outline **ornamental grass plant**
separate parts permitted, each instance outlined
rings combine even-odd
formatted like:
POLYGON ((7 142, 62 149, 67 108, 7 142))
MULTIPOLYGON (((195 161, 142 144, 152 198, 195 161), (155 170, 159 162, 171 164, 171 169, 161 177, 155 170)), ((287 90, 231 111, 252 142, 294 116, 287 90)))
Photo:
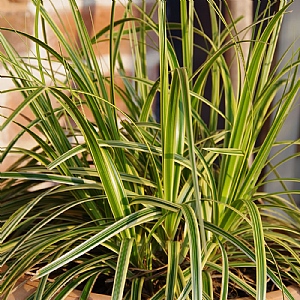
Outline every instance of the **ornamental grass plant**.
POLYGON ((252 28, 255 33, 250 41, 240 40, 234 32, 235 23, 228 25, 215 1, 209 0, 212 38, 193 26, 196 16, 193 1, 180 1, 182 24, 171 24, 166 21, 166 1, 157 1, 158 23, 145 10, 146 1, 138 8, 130 1, 126 6, 124 17, 114 22, 115 1, 112 1, 111 24, 90 38, 74 0, 69 0, 78 30, 81 48, 71 45, 55 24, 39 0, 31 0, 35 6, 35 34, 15 33, 35 43, 35 54, 30 59, 19 56, 0 32, 0 40, 4 49, 0 59, 16 86, 2 93, 21 92, 24 100, 1 125, 3 131, 27 107, 35 116, 27 127, 19 124, 20 132, 2 152, 2 161, 11 153, 20 153, 20 159, 1 175, 1 265, 6 267, 2 272, 1 294, 5 300, 18 280, 26 273, 40 279, 38 288, 29 299, 62 299, 75 288, 83 290, 81 299, 87 299, 91 291, 108 294, 114 299, 228 299, 247 294, 259 300, 266 299, 267 289, 280 289, 287 299, 294 299, 286 287, 291 284, 300 285, 300 212, 292 197, 300 191, 264 192, 269 173, 274 173, 284 188, 287 180, 299 181, 299 178, 281 178, 272 162, 282 148, 270 156, 271 151, 283 145, 287 148, 300 141, 277 141, 277 134, 297 102, 300 80, 296 75, 300 60, 299 49, 294 49, 294 57, 283 67, 279 58, 274 64, 275 51, 282 20, 291 2, 282 0, 276 13, 270 17, 268 8, 262 15, 256 15, 252 28), (160 63, 159 78, 155 81, 148 79, 146 35, 151 32, 157 34, 160 63), (239 87, 235 94, 224 55, 228 49, 235 49, 240 66, 245 69, 245 78, 240 78, 239 87), (101 70, 92 46, 102 38, 108 39, 110 44, 110 76, 105 76, 101 70), (207 43, 207 59, 197 70, 193 70, 194 35, 203 36, 207 43), (120 43, 123 38, 131 40, 135 74, 128 76, 123 67, 120 43), (64 56, 47 45, 47 37, 38 35, 38 27, 47 25, 52 28, 66 52, 64 56), (167 37, 167 30, 181 29, 183 62, 181 67, 173 46, 167 37), (16 148, 16 143, 23 134, 29 134, 37 144, 31 149, 16 148), (160 121, 153 115, 152 106, 158 95, 160 100, 160 121), (115 106, 115 97, 121 97, 128 109, 126 115, 115 106), (205 123, 202 117, 203 104, 210 107, 209 123, 205 123), (244 57, 240 47, 244 41, 251 44, 248 57, 244 57), (258 144, 259 137, 266 122, 271 122, 265 138, 258 144), (209 77, 212 85, 210 99, 205 98, 204 93, 209 77), (115 69, 122 78, 123 88, 115 84, 115 69), (139 17, 133 17, 133 7, 141 12, 139 17), (219 22, 223 23, 224 30, 219 32, 219 22), (85 110, 92 112, 92 117, 87 118, 85 110), (53 107, 53 98, 59 104, 53 107), (220 118, 225 125, 220 128, 220 118), (125 116, 120 123, 119 115, 125 116))

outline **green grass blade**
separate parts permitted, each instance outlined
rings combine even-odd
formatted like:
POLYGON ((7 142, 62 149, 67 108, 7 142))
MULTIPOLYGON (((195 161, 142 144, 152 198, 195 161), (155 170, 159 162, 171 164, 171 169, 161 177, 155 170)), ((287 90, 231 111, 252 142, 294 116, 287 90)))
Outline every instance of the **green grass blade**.
POLYGON ((204 229, 203 218, 203 214, 201 210, 201 203, 199 187, 198 183, 197 168, 195 150, 194 135, 193 130, 192 113, 191 98, 189 92, 189 87, 187 75, 185 69, 179 69, 178 72, 181 90, 185 123, 187 141, 189 152, 190 160, 192 168, 192 176, 194 189, 194 193, 196 201, 196 213, 199 223, 201 235, 201 240, 203 249, 205 249, 206 242, 206 238, 204 229))
POLYGON ((144 282, 144 278, 138 278, 133 280, 131 288, 131 299, 134 300, 142 300, 142 291, 144 282))
POLYGON ((173 241, 169 241, 168 244, 168 267, 166 283, 165 295, 165 299, 172 300, 174 299, 175 294, 176 290, 177 274, 179 264, 180 244, 179 242, 173 241))
POLYGON ((96 247, 100 244, 108 240, 108 239, 129 228, 157 218, 161 214, 155 210, 151 209, 143 209, 143 210, 133 213, 114 223, 113 225, 109 226, 91 238, 87 240, 77 247, 62 256, 56 260, 45 267, 39 270, 38 274, 38 278, 42 277, 47 274, 55 270, 64 265, 68 262, 73 260, 92 249, 96 247))
POLYGON ((202 264, 201 260, 202 256, 201 249, 201 238, 199 232, 199 225, 195 214, 191 207, 187 205, 182 205, 182 211, 186 221, 188 229, 188 233, 190 248, 191 271, 192 287, 192 298, 202 300, 202 264))
POLYGON ((84 287, 80 296, 79 300, 88 300, 93 287, 98 277, 98 274, 94 274, 94 275, 90 277, 84 287))
POLYGON ((119 300, 123 299, 123 294, 125 283, 127 276, 127 272, 129 264, 132 248, 133 243, 133 239, 126 239, 122 241, 118 259, 116 273, 115 272, 114 284, 112 294, 112 300, 119 300))
POLYGON ((218 240, 219 247, 222 254, 222 278, 221 291, 220 300, 227 300, 228 295, 229 281, 229 267, 228 256, 226 252, 226 250, 222 243, 218 240))
POLYGON ((247 200, 245 203, 249 211, 253 232, 255 252, 256 268, 256 299, 261 300, 266 299, 267 285, 267 270, 265 245, 264 236, 264 231, 262 226, 261 217, 258 209, 254 203, 247 200))

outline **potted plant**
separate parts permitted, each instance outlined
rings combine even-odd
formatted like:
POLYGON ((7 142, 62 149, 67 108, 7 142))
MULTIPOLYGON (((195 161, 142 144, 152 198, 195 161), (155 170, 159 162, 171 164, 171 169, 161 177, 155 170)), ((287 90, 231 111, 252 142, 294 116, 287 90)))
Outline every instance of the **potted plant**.
POLYGON ((36 43, 36 64, 18 56, 0 33, 5 53, 0 54, 1 60, 24 98, 23 102, 3 123, 2 130, 28 107, 36 117, 26 126, 19 124, 21 131, 3 151, 2 160, 12 151, 22 154, 19 160, 0 176, 2 181, 1 202, 2 242, 1 253, 3 269, 1 287, 3 299, 8 299, 17 282, 25 273, 39 280, 36 289, 28 299, 65 299, 75 288, 83 291, 79 299, 88 299, 91 292, 111 295, 111 299, 226 299, 248 296, 265 300, 267 291, 277 289, 288 299, 296 299, 289 285, 300 285, 300 212, 292 198, 294 191, 285 190, 286 199, 279 193, 268 193, 261 189, 268 181, 268 173, 275 173, 283 186, 286 179, 280 177, 272 163, 271 150, 280 145, 290 146, 297 141, 276 141, 277 134, 294 105, 300 82, 296 75, 299 59, 283 67, 277 65, 271 69, 281 23, 289 3, 281 0, 278 12, 270 18, 267 14, 261 18, 267 24, 264 29, 260 20, 255 21, 256 36, 251 42, 249 57, 240 57, 246 73, 235 96, 224 55, 232 47, 240 54, 240 42, 232 33, 233 26, 226 25, 222 33, 218 34, 217 17, 223 20, 222 13, 213 1, 209 1, 212 24, 213 38, 205 37, 209 45, 206 62, 194 73, 192 63, 194 34, 205 35, 193 27, 193 2, 180 1, 182 24, 168 24, 169 28, 182 30, 183 68, 179 64, 175 51, 167 38, 166 1, 157 1, 158 25, 141 9, 141 18, 130 17, 133 3, 129 3, 126 8, 128 15, 114 23, 114 9, 112 4, 111 24, 90 40, 74 0, 70 0, 82 47, 81 51, 72 48, 52 21, 40 1, 32 0, 36 7, 36 15, 50 25, 68 54, 62 55, 52 49, 43 39, 17 32, 36 43), (160 74, 158 81, 148 79, 145 42, 148 31, 155 32, 159 38, 160 74), (104 76, 98 64, 92 45, 105 35, 110 41, 110 76, 104 76), (135 63, 135 76, 129 76, 124 72, 120 44, 122 37, 131 39, 135 63), (114 100, 117 94, 126 103, 129 112, 120 124, 114 100), (36 143, 31 150, 14 147, 19 137, 25 133, 30 135, 36 143), (160 96, 160 122, 156 121, 151 108, 158 92, 160 96), (257 144, 259 136, 272 111, 274 113, 268 132, 261 144, 257 144), (200 116, 203 104, 210 106, 210 121, 207 125, 200 116), (204 98, 204 91, 209 75, 212 82, 211 99, 204 98), (116 65, 124 84, 123 88, 114 84, 116 65), (219 116, 225 121, 222 129, 218 125, 219 116), (41 54, 41 49, 46 50, 46 64, 41 54), (280 95, 280 100, 272 106, 275 95, 280 95), (89 118, 84 114, 88 110, 93 115, 89 118), (220 110, 222 100, 225 105, 225 111, 220 110), (267 173, 262 173, 266 166, 271 166, 267 173), (64 79, 58 80, 56 69, 64 79), (59 104, 52 106, 53 99, 59 104))

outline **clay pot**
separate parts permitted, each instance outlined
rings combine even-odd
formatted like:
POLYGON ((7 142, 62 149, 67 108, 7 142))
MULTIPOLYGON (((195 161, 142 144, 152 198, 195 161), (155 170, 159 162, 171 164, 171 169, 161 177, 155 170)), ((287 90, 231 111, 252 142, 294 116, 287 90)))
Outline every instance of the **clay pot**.
POLYGON ((26 3, 29 1, 27 0, 9 0, 9 2, 20 3, 26 3))
MULTIPOLYGON (((32 280, 32 276, 25 275, 21 278, 20 278, 15 287, 7 299, 8 300, 26 300, 36 289, 38 285, 38 280, 32 280)), ((283 300, 282 293, 279 289, 278 291, 274 291, 267 293, 266 300, 283 300)), ((295 300, 300 300, 300 286, 296 286, 292 285, 287 288, 295 300)), ((91 300, 110 300, 111 298, 110 296, 93 293, 91 293, 88 299, 91 300)), ((78 290, 74 290, 64 299, 69 300, 75 300, 80 299, 81 291, 78 290)), ((237 298, 233 300, 255 300, 251 297, 244 297, 242 298, 237 298)), ((5 270, 6 266, 1 268, 2 271, 5 270)), ((4 299, 0 296, 0 300, 4 299)), ((1 285, 1 280, 0 283, 1 285)))
MULTIPOLYGON (((283 300, 282 290, 277 290, 277 291, 273 291, 268 293, 267 294, 266 300, 283 300)), ((300 287, 292 286, 287 287, 287 288, 295 300, 300 300, 300 287)), ((254 298, 252 297, 244 297, 242 298, 238 298, 234 300, 254 300, 254 298)))
MULTIPOLYGON (((7 300, 26 300, 37 288, 38 284, 38 280, 33 280, 32 281, 30 276, 23 276, 17 283, 15 287, 8 297, 7 300)), ((111 298, 110 296, 93 293, 91 293, 88 299, 91 300, 110 300, 111 298)), ((65 299, 68 300, 76 300, 80 299, 81 291, 77 290, 73 290, 65 299)), ((0 300, 4 299, 0 296, 0 300)))
MULTIPOLYGON (((23 282, 21 280, 19 283, 10 295, 9 294, 8 300, 24 300, 34 292, 38 285, 38 281, 31 281, 30 278, 26 278, 23 282)), ((281 290, 276 290, 278 291, 274 291, 267 293, 266 300, 281 300, 283 299, 281 290)), ((300 287, 290 286, 287 288, 294 298, 296 300, 300 300, 300 287)), ((93 293, 91 293, 88 300, 110 300, 111 298, 110 296, 93 293)), ((70 300, 75 300, 80 299, 81 291, 75 290, 69 294, 65 299, 70 300)), ((252 300, 255 298, 249 297, 245 297, 243 298, 238 298, 234 300, 252 300)), ((0 296, 0 300, 3 298, 0 296)))

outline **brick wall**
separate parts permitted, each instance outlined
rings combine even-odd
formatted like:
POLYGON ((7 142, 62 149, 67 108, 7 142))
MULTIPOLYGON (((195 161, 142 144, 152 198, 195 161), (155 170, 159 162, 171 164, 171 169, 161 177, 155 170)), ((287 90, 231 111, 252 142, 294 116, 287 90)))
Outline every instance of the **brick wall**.
MULTIPOLYGON (((35 13, 35 8, 30 0, 1 0, 0 13, 0 27, 7 27, 33 34, 33 30, 35 13)), ((111 0, 76 0, 79 7, 87 28, 91 35, 110 23, 111 0)), ((67 0, 44 0, 44 6, 51 15, 60 29, 73 46, 79 43, 75 25, 69 5, 67 0)), ((2 116, 7 116, 22 102, 22 96, 16 92, 7 94, 5 93, 0 93, 0 125, 4 119, 2 116)), ((31 54, 35 47, 28 41, 14 33, 2 31, 5 37, 22 56, 27 57, 31 54)), ((94 49, 104 72, 108 74, 109 56, 109 45, 108 41, 103 41, 95 46, 94 49)), ((11 125, 0 133, 0 147, 4 147, 16 136, 20 129, 17 125, 11 125)), ((133 68, 133 62, 130 45, 128 41, 122 41, 121 47, 127 73, 130 74, 133 68)), ((154 79, 157 75, 158 54, 153 49, 148 52, 150 58, 148 64, 150 77, 154 79)), ((60 52, 64 52, 51 29, 47 27, 47 36, 49 45, 60 52)), ((115 12, 115 19, 121 18, 124 11, 124 5, 126 0, 118 0, 115 12)), ((17 146, 32 148, 33 142, 28 136, 24 135, 19 141, 17 146)), ((23 116, 19 116, 16 120, 24 125, 28 124, 31 117, 29 110, 24 110, 23 116)), ((0 90, 2 91, 14 86, 10 80, 1 78, 0 83, 0 90)), ((11 155, 1 164, 0 169, 4 170, 9 165, 16 159, 11 155)), ((147 0, 147 6, 151 9, 155 1, 151 1, 147 0)), ((117 100, 117 106, 125 110, 123 103, 117 100)), ((2 65, 0 65, 0 74, 6 75, 2 65)), ((0 47, 0 52, 4 49, 0 47)))

